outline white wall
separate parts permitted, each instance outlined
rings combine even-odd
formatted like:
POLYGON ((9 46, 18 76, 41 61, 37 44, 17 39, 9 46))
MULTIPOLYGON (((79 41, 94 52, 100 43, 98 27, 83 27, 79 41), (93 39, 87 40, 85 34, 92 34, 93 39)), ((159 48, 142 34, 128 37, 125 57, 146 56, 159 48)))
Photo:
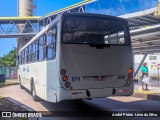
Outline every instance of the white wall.
MULTIPOLYGON (((158 74, 158 70, 157 69, 159 63, 160 65, 160 54, 151 54, 153 55, 148 55, 145 60, 146 63, 147 61, 147 65, 149 70, 149 74, 152 75, 157 75, 158 74), (156 56, 156 59, 152 60, 151 59, 152 56, 156 56)), ((137 68, 144 55, 135 55, 134 57, 134 61, 135 69, 137 68)), ((160 74, 160 69, 159 72, 160 74)), ((139 72, 140 74, 140 71, 139 72)))

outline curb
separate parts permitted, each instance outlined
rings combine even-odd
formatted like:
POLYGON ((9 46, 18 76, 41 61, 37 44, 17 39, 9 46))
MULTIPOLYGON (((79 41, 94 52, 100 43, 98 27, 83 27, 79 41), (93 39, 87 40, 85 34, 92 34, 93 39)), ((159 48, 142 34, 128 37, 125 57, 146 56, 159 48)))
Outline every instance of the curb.
POLYGON ((1 88, 14 85, 19 85, 19 83, 15 83, 11 84, 0 86, 0 88, 1 88))
POLYGON ((137 93, 133 93, 132 97, 133 96, 134 97, 143 98, 147 99, 147 94, 137 93))
POLYGON ((150 100, 159 100, 160 102, 160 94, 159 93, 151 94, 147 94, 139 93, 135 93, 131 96, 135 97, 144 98, 150 100))
POLYGON ((160 94, 158 93, 156 94, 150 94, 148 95, 148 99, 152 100, 156 100, 160 101, 160 94))

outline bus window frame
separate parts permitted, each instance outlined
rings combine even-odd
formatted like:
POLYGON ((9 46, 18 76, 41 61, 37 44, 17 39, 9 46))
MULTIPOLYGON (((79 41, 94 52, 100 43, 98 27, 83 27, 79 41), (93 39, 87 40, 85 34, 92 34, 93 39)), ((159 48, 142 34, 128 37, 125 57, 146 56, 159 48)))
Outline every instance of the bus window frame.
POLYGON ((46 53, 44 52, 46 52, 45 48, 46 50, 46 36, 45 38, 46 34, 47 33, 43 34, 43 35, 39 37, 38 42, 38 62, 41 62, 46 60, 46 53), (45 45, 42 46, 42 48, 40 48, 39 44, 40 46, 40 40, 44 41, 43 42, 44 45, 45 43, 45 45), (40 61, 40 53, 39 55, 40 51, 41 50, 42 50, 42 53, 43 57, 40 61))
POLYGON ((20 52, 19 53, 21 57, 20 60, 21 58, 21 63, 20 65, 28 64, 32 63, 45 61, 52 60, 56 58, 57 40, 57 30, 58 32, 57 28, 58 30, 57 23, 59 22, 56 22, 52 27, 43 34, 40 36, 35 40, 27 46, 20 52), (47 57, 47 53, 48 55, 47 50, 48 45, 47 42, 47 35, 48 31, 52 30, 52 37, 53 35, 53 29, 55 29, 55 42, 53 42, 53 37, 52 39, 52 43, 49 43, 52 44, 53 44, 55 55, 54 54, 53 58, 49 59, 47 57), (40 48, 39 45, 39 41, 42 36, 43 38, 43 43, 45 40, 45 47, 44 45, 41 49, 43 49, 43 60, 39 60, 39 53, 40 49, 38 48, 40 48), (36 58, 33 62, 32 55, 33 53, 37 54, 36 55, 36 58), (32 50, 30 54, 29 52, 29 46, 32 46, 32 50), (31 61, 28 61, 28 57, 31 53, 31 61), (33 50, 33 45, 35 42, 35 48, 37 49, 33 50))
POLYGON ((48 30, 46 34, 47 34, 46 36, 47 40, 46 47, 46 59, 49 60, 54 60, 56 58, 56 54, 57 42, 57 24, 56 22, 56 26, 55 26, 48 30), (52 58, 48 58, 48 45, 52 45, 51 44, 53 45, 54 51, 52 51, 52 55, 53 57, 52 58), (48 33, 51 29, 52 31, 52 38, 51 36, 52 40, 51 39, 52 42, 48 44, 48 39, 47 35, 48 37, 48 33), (53 42, 53 31, 55 28, 55 42, 53 42), (53 53, 55 50, 55 56, 53 53))
POLYGON ((88 15, 80 14, 63 14, 63 18, 61 22, 61 43, 64 44, 70 44, 85 45, 93 45, 90 43, 67 43, 63 41, 63 29, 65 21, 67 18, 68 17, 76 16, 89 17, 98 17, 104 19, 108 19, 116 21, 120 21, 124 24, 126 28, 124 32, 126 32, 125 36, 124 34, 126 42, 125 44, 92 44, 95 45, 101 45, 105 47, 112 46, 132 46, 131 44, 131 40, 130 36, 129 27, 128 21, 125 19, 112 16, 102 15, 95 15, 95 14, 87 16, 88 15))

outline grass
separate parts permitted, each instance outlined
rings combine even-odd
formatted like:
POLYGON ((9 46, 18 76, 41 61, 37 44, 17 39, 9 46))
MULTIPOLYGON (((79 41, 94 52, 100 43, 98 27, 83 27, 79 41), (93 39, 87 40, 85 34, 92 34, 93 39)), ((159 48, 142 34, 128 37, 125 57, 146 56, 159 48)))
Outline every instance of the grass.
POLYGON ((9 85, 15 85, 20 83, 13 81, 15 82, 11 81, 5 81, 7 82, 0 83, 0 87, 8 86, 9 85))

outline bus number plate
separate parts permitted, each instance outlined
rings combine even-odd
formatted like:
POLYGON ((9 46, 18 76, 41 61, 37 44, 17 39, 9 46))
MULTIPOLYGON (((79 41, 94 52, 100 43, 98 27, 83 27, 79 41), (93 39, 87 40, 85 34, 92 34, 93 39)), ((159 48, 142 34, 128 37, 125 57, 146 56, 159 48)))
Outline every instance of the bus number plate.
POLYGON ((72 77, 72 81, 75 82, 80 81, 80 77, 72 77))
POLYGON ((104 78, 102 77, 93 77, 94 81, 104 81, 104 78))

